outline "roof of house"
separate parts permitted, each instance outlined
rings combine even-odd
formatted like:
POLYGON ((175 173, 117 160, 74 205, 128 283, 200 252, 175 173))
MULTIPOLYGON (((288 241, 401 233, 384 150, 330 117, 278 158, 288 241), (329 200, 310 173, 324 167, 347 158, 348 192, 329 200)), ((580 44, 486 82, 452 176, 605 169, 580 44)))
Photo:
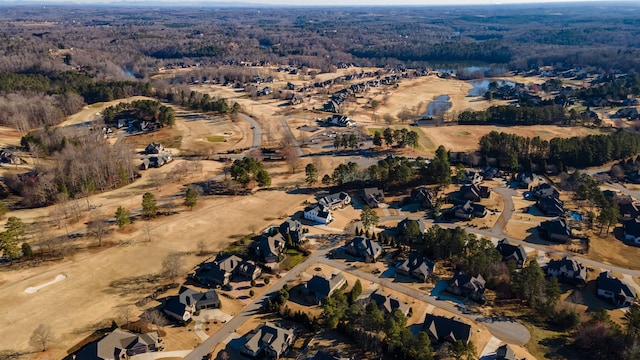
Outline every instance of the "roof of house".
POLYGON ((213 262, 214 266, 228 273, 232 273, 239 264, 245 260, 235 255, 231 254, 218 254, 213 262))
POLYGON ((376 258, 381 255, 382 251, 382 246, 377 242, 373 240, 369 239, 365 237, 360 236, 354 238, 347 246, 348 249, 352 249, 354 253, 361 257, 365 257, 376 258))
POLYGON ((485 206, 480 204, 474 203, 472 201, 468 200, 462 205, 455 207, 456 211, 460 211, 465 213, 467 214, 471 214, 475 212, 479 212, 483 213, 487 210, 485 206))
POLYGON ((503 259, 514 258, 518 261, 522 261, 523 262, 527 259, 527 255, 525 250, 522 244, 516 245, 511 244, 506 237, 498 242, 497 248, 498 252, 502 255, 503 259))
POLYGON ((545 231, 549 234, 555 234, 562 235, 571 236, 571 229, 567 222, 562 219, 558 218, 550 220, 543 222, 539 225, 541 229, 545 231))
POLYGON ((518 360, 514 351, 508 344, 505 344, 501 346, 496 350, 496 360, 518 360))
POLYGON ((572 271, 574 275, 573 277, 574 279, 587 280, 587 270, 584 265, 580 263, 574 259, 570 259, 565 256, 560 260, 550 260, 547 265, 547 270, 551 269, 565 273, 569 271, 572 271))
POLYGON ((266 322, 258 327, 248 339, 244 346, 248 349, 255 353, 266 347, 271 348, 279 354, 284 350, 289 341, 289 339, 294 337, 294 333, 293 330, 284 329, 270 322, 266 322))
POLYGON ((337 273, 328 278, 323 276, 318 275, 314 275, 306 284, 307 289, 314 293, 318 298, 325 298, 329 296, 342 284, 346 283, 346 279, 342 273, 337 273))
POLYGON ((479 275, 476 277, 471 276, 471 275, 460 272, 457 272, 451 280, 449 280, 448 285, 452 287, 461 287, 466 288, 475 292, 483 292, 485 285, 485 281, 481 275, 479 275))
POLYGON ((564 214, 565 211, 563 207, 563 202, 555 197, 549 196, 545 196, 538 199, 538 205, 543 212, 550 214, 564 214))
POLYGON ((97 345, 97 356, 101 359, 112 359, 117 358, 115 355, 116 350, 128 349, 138 343, 149 345, 157 342, 158 336, 156 332, 149 333, 140 335, 131 333, 127 331, 119 329, 116 329, 100 340, 97 345))
POLYGON ((345 192, 340 192, 338 193, 330 194, 323 197, 318 200, 319 204, 330 208, 347 200, 348 199, 350 199, 349 195, 345 192))
POLYGON ((625 234, 631 235, 635 237, 640 237, 640 220, 636 219, 632 219, 625 222, 624 223, 624 230, 625 234))
POLYGON ((408 257, 405 261, 398 265, 398 268, 407 272, 418 272, 422 273, 426 277, 430 275, 433 270, 434 262, 422 256, 416 252, 411 252, 408 257))
POLYGON ((364 188, 363 191, 364 196, 365 200, 369 203, 374 202, 383 202, 384 200, 384 195, 383 190, 382 190, 378 188, 364 188))
POLYGON ((427 331, 430 336, 438 342, 447 341, 461 341, 465 343, 468 343, 471 337, 471 326, 460 321, 450 318, 428 314, 425 319, 423 326, 423 329, 427 331))
POLYGON ((617 278, 612 275, 607 271, 600 273, 600 274, 597 280, 597 288, 602 290, 607 291, 615 295, 622 295, 626 297, 636 297, 636 292, 634 288, 623 281, 617 278))
POLYGON ((429 202, 429 203, 433 202, 434 198, 433 193, 427 188, 423 186, 418 187, 412 190, 411 197, 412 201, 422 203, 429 202))
POLYGON ((258 241, 254 244, 256 252, 262 259, 264 259, 275 256, 276 258, 280 253, 285 244, 284 236, 280 233, 275 234, 270 236, 265 234, 261 235, 258 241))
POLYGON ((370 296, 370 300, 376 303, 378 307, 385 310, 385 312, 390 313, 394 311, 395 309, 399 309, 402 313, 406 315, 410 311, 410 306, 402 302, 398 299, 390 294, 385 296, 386 295, 374 291, 370 296))
POLYGON ((330 216, 330 208, 322 204, 318 203, 319 204, 314 204, 309 206, 304 209, 304 213, 305 212, 317 211, 317 217, 321 218, 326 219, 330 216))

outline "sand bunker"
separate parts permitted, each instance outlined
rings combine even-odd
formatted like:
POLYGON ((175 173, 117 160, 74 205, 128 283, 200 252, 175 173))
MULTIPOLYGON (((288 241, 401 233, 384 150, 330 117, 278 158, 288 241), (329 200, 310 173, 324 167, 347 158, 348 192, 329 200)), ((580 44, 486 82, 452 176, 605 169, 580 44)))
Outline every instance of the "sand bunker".
POLYGON ((67 278, 67 276, 62 274, 58 274, 55 279, 46 283, 34 287, 30 287, 24 290, 25 294, 26 293, 32 294, 37 292, 41 289, 61 281, 67 278))

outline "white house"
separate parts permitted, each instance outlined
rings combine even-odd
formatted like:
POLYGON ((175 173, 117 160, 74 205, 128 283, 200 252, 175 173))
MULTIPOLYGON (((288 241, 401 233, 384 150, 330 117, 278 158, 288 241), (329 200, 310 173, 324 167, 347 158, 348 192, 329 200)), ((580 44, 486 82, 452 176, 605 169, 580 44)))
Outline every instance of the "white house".
POLYGON ((303 215, 305 219, 313 221, 322 224, 327 224, 331 222, 333 218, 331 214, 331 210, 327 207, 320 204, 314 204, 304 209, 303 215))

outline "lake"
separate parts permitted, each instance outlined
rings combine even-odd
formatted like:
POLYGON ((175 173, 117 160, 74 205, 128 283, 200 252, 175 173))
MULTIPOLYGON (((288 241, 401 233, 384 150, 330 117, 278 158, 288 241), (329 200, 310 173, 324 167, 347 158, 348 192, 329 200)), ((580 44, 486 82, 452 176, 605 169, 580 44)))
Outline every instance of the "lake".
POLYGON ((430 118, 435 117, 441 114, 450 109, 452 105, 450 101, 450 95, 442 95, 437 97, 432 101, 428 105, 425 113, 422 114, 421 118, 430 118))

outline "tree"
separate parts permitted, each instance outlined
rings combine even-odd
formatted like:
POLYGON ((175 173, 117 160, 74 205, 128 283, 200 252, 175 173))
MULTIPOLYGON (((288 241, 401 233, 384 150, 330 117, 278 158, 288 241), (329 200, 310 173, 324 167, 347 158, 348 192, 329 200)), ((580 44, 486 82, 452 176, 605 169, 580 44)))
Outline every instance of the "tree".
POLYGON ((331 184, 333 181, 330 175, 326 174, 325 174, 322 179, 321 181, 323 185, 327 186, 331 185, 331 184))
POLYGON ((5 227, 5 232, 7 232, 9 236, 13 236, 16 241, 19 241, 19 238, 25 234, 25 230, 26 226, 25 225, 20 218, 13 216, 8 218, 5 227))
POLYGON ((116 222, 119 228, 123 229, 126 225, 130 223, 130 213, 123 206, 119 206, 116 211, 115 216, 116 222))
POLYGON ((124 326, 128 326, 130 322, 133 317, 133 309, 131 306, 125 305, 123 306, 119 306, 118 309, 118 318, 120 322, 124 324, 124 326))
POLYGON ((8 231, 0 232, 0 248, 3 252, 4 256, 12 261, 20 257, 21 250, 15 237, 8 231))
POLYGON ((382 141, 382 137, 380 131, 375 131, 374 134, 373 141, 373 145, 378 146, 382 146, 383 142, 382 141))
POLYGON ((634 341, 638 341, 640 338, 640 304, 634 303, 628 310, 624 315, 624 319, 625 325, 626 335, 633 339, 634 341))
POLYGON ((357 279, 350 293, 349 294, 349 303, 353 304, 362 293, 362 285, 359 279, 357 279))
POLYGON ((305 166, 306 181, 308 185, 311 185, 317 182, 318 178, 318 170, 314 164, 310 163, 305 166))
POLYGON ((105 234, 107 233, 108 229, 107 223, 105 222, 101 213, 97 212, 92 215, 89 225, 89 230, 90 234, 96 238, 98 242, 98 246, 102 246, 102 241, 105 234))
POLYGON ((27 242, 23 242, 21 246, 21 249, 23 256, 28 257, 34 256, 33 255, 33 251, 31 246, 27 242))
POLYGON ((200 239, 197 243, 198 254, 201 255, 201 256, 206 254, 207 245, 205 240, 204 239, 200 239))
POLYGON ((379 218, 375 211, 368 206, 364 205, 362 210, 360 218, 362 222, 365 229, 369 229, 372 226, 376 226, 379 222, 379 218))
POLYGON ((167 321, 162 312, 156 309, 148 309, 142 316, 142 318, 146 320, 150 323, 155 325, 156 327, 156 331, 159 331, 161 327, 167 324, 167 321))
POLYGON ((157 214, 158 210, 156 199, 154 195, 151 193, 147 192, 143 195, 142 202, 142 213, 146 218, 150 218, 155 216, 157 214))
POLYGON ((172 252, 165 257, 162 262, 162 272, 166 277, 172 281, 172 284, 175 284, 177 278, 180 274, 182 266, 181 254, 176 252, 172 252))
POLYGON ((383 132, 383 137, 385 141, 385 144, 389 147, 392 145, 394 140, 393 136, 393 132, 391 128, 386 128, 383 132))
POLYGON ((197 194, 196 192, 193 188, 189 187, 186 189, 185 196, 184 205, 190 208, 191 210, 196 206, 197 202, 197 194))
POLYGON ((48 325, 44 324, 40 324, 33 332, 30 338, 30 344, 35 347, 41 348, 43 352, 45 352, 50 342, 52 342, 54 338, 54 334, 52 328, 48 325))

